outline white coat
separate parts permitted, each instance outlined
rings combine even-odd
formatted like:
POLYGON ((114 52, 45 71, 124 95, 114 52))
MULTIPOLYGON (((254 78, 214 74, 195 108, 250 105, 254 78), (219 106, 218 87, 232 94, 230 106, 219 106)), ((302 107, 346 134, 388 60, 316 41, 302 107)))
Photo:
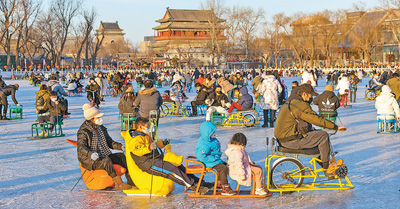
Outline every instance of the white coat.
POLYGON ((257 91, 263 94, 263 99, 261 103, 261 108, 265 110, 269 109, 273 110, 277 110, 278 108, 279 103, 278 98, 279 93, 282 92, 282 88, 279 82, 274 76, 275 75, 267 75, 262 83, 258 86, 257 91))
MULTIPOLYGON (((380 115, 395 115, 396 119, 400 117, 400 112, 399 105, 396 100, 394 95, 392 93, 391 95, 391 90, 389 86, 385 85, 382 87, 382 91, 380 95, 376 98, 375 107, 377 110, 377 114, 380 115)), ((393 119, 393 117, 388 118, 387 116, 387 119, 393 119)), ((381 117, 382 119, 385 117, 381 117)))
POLYGON ((338 83, 337 87, 334 89, 339 90, 339 95, 344 95, 346 92, 347 89, 349 93, 350 91, 350 83, 347 77, 345 76, 343 77, 342 77, 340 81, 338 83))

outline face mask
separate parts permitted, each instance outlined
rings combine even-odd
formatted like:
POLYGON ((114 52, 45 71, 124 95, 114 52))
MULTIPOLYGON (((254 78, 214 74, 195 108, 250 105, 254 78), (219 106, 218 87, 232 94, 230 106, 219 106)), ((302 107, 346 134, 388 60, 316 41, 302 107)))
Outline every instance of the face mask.
POLYGON ((57 102, 57 98, 52 98, 51 101, 55 102, 56 100, 57 102))
POLYGON ((221 91, 216 91, 216 94, 221 94, 221 91))
POLYGON ((98 125, 102 125, 103 121, 102 118, 99 118, 95 120, 95 124, 98 125))
POLYGON ((216 138, 217 136, 218 135, 214 133, 209 137, 212 138, 216 138))
POLYGON ((143 133, 147 135, 150 135, 150 129, 149 128, 145 128, 143 125, 141 128, 143 133))

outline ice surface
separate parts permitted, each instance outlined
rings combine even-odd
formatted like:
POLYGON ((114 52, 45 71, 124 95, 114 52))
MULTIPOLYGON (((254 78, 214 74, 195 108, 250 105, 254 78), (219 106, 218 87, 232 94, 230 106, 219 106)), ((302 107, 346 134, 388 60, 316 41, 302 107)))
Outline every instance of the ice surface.
MULTIPOLYGON (((339 133, 332 137, 333 146, 339 153, 337 157, 343 158, 349 169, 349 177, 356 189, 344 191, 325 191, 293 193, 289 195, 274 194, 271 198, 240 198, 235 199, 213 198, 190 198, 183 194, 183 187, 178 185, 171 195, 165 198, 154 198, 125 196, 117 194, 82 192, 78 189, 87 189, 82 181, 77 186, 73 192, 69 191, 80 177, 80 171, 75 147, 67 143, 64 139, 71 139, 76 140, 76 132, 84 120, 81 106, 87 102, 86 97, 74 97, 68 98, 70 107, 71 118, 65 119, 63 127, 66 137, 40 140, 30 140, 26 139, 30 134, 30 125, 37 119, 34 107, 35 93, 39 88, 28 85, 28 81, 6 81, 7 84, 20 83, 20 89, 17 93, 17 99, 24 107, 24 120, 0 121, 0 208, 140 208, 234 208, 239 207, 252 208, 398 208, 400 201, 400 147, 398 134, 377 134, 376 111, 374 107, 374 101, 364 100, 364 90, 369 78, 364 78, 357 91, 357 102, 353 107, 339 110, 340 121, 349 129, 344 133, 339 133)), ((172 151, 184 156, 194 155, 194 148, 199 136, 199 127, 201 122, 205 121, 204 117, 187 118, 175 117, 160 118, 158 138, 171 138, 172 151)), ((233 133, 242 132, 248 137, 248 145, 246 149, 254 161, 263 167, 266 154, 265 136, 273 137, 273 129, 257 127, 250 128, 238 127, 218 127, 217 134, 224 151, 233 133)), ((119 129, 118 108, 117 110, 118 99, 106 97, 106 101, 100 105, 100 111, 105 113, 104 122, 114 140, 123 142, 119 129)), ((325 80, 319 80, 318 92, 322 92, 325 85, 325 80)), ((284 78, 286 84, 290 86, 292 81, 302 79, 298 78, 284 78)), ((194 98, 195 93, 189 93, 190 101, 194 98)), ((233 187, 237 184, 230 180, 233 187)), ((162 88, 158 91, 163 92, 166 88, 162 88)), ((206 180, 213 181, 209 176, 206 180)))

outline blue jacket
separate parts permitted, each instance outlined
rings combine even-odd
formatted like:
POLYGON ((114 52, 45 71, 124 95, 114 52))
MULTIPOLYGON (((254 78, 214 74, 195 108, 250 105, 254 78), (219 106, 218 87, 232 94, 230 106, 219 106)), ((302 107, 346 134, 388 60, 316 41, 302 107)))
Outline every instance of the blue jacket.
POLYGON ((253 104, 253 98, 249 93, 248 95, 248 91, 247 87, 243 87, 239 90, 242 95, 239 101, 238 102, 239 105, 241 105, 242 110, 248 110, 252 108, 253 104))
POLYGON ((213 167, 218 164, 223 163, 223 162, 220 158, 222 154, 221 149, 220 142, 215 138, 210 138, 217 128, 216 127, 213 123, 206 121, 200 125, 200 132, 201 136, 198 141, 195 147, 197 160, 202 162, 204 163, 206 167, 213 167))

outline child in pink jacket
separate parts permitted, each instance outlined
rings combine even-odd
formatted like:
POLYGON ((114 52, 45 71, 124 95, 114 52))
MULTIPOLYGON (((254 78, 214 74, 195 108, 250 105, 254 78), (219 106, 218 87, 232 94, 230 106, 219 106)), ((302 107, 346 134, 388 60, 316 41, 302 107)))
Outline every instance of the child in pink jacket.
POLYGON ((242 133, 236 133, 232 138, 229 145, 227 150, 225 152, 228 158, 227 162, 229 170, 229 176, 234 180, 238 182, 238 184, 245 186, 251 186, 252 173, 253 171, 255 175, 256 187, 255 195, 264 195, 268 194, 262 187, 262 168, 256 165, 251 161, 248 153, 244 149, 247 143, 247 137, 242 133))

